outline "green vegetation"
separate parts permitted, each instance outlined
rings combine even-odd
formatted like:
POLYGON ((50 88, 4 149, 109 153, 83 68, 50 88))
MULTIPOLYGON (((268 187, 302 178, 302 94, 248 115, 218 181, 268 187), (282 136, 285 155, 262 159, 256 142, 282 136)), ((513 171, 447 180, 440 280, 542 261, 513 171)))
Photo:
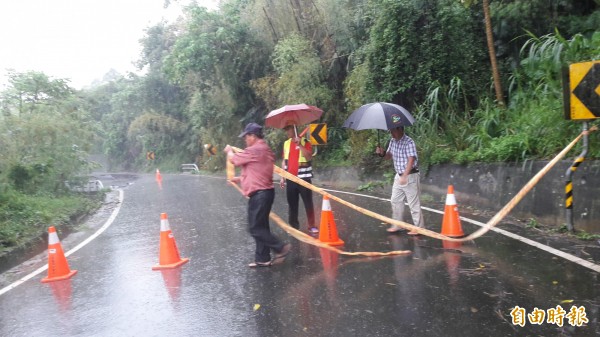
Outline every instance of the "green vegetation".
MULTIPOLYGON (((227 144, 243 146, 237 136, 245 123, 255 121, 262 124, 267 113, 285 104, 307 103, 326 111, 320 121, 328 124, 328 145, 320 147, 314 166, 353 165, 369 173, 388 173, 390 164, 373 155, 377 143, 386 144, 390 135, 380 130, 351 131, 340 127, 349 114, 364 103, 383 100, 403 105, 411 111, 418 122, 406 132, 417 141, 421 168, 446 162, 461 163, 550 159, 581 131, 580 123, 564 120, 561 70, 570 63, 600 59, 600 5, 598 1, 554 0, 320 0, 308 1, 222 0, 220 10, 211 12, 193 3, 185 9, 182 20, 171 24, 162 22, 148 28, 141 40, 142 52, 137 64, 144 75, 107 73, 103 81, 81 91, 70 88, 68 79, 53 79, 40 72, 9 73, 9 85, 0 92, 0 192, 2 215, 0 219, 0 242, 2 249, 19 243, 20 238, 41 236, 48 224, 65 219, 50 217, 56 213, 67 218, 90 209, 87 199, 67 191, 64 182, 85 177, 95 165, 87 160, 89 154, 104 153, 108 159, 108 170, 149 172, 158 167, 165 172, 178 170, 181 163, 196 163, 202 170, 213 171, 224 167, 223 155, 208 156, 203 145, 212 144, 220 150, 227 144), (493 39, 495 62, 490 61, 488 38, 493 39), (145 157, 150 150, 157 155, 152 162, 145 157), (484 18, 489 4, 490 21, 484 18), (485 34, 488 23, 492 36, 485 34)), ((280 149, 284 135, 280 130, 267 129, 266 139, 274 149, 280 149)), ((600 149, 592 141, 587 158, 600 158, 600 149)), ((361 188, 377 188, 379 182, 361 188)))
POLYGON ((98 207, 101 194, 96 198, 89 199, 70 192, 64 182, 76 183, 88 179, 84 177, 94 165, 86 160, 91 149, 94 139, 98 131, 97 126, 89 117, 83 107, 84 103, 67 84, 67 80, 50 78, 40 72, 16 73, 9 74, 10 87, 1 93, 2 113, 0 120, 0 147, 2 151, 0 155, 0 255, 16 247, 29 245, 33 241, 40 239, 50 225, 59 226, 69 225, 79 216, 85 214, 98 207))
POLYGON ((563 234, 567 233, 572 236, 580 240, 589 241, 593 240, 600 239, 600 234, 595 234, 589 233, 583 230, 577 230, 572 233, 570 233, 566 224, 564 224, 560 226, 560 227, 548 230, 551 232, 559 233, 563 234))
POLYGON ((360 191, 367 191, 371 192, 377 189, 379 189, 383 188, 386 184, 382 181, 372 181, 365 184, 358 186, 357 190, 360 191))
POLYGON ((16 247, 22 247, 42 239, 42 235, 46 234, 49 226, 68 227, 75 225, 74 220, 97 209, 103 199, 104 194, 100 193, 88 198, 84 198, 76 195, 55 197, 46 195, 29 195, 13 191, 4 191, 0 196, 0 256, 16 247))
POLYGON ((600 239, 600 234, 594 234, 588 233, 584 231, 579 230, 575 232, 575 237, 576 237, 581 240, 591 241, 592 240, 600 239))
POLYGON ((530 218, 526 224, 525 225, 526 228, 531 228, 538 229, 540 226, 539 222, 534 218, 530 218))

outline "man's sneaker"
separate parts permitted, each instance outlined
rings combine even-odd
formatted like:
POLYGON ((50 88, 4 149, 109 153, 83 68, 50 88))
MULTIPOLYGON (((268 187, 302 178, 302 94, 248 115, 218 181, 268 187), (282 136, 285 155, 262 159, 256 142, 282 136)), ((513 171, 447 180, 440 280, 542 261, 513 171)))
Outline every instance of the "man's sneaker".
POLYGON ((319 229, 316 227, 311 227, 309 230, 310 233, 313 234, 317 234, 319 233, 319 229))
POLYGON ((272 264, 272 262, 270 261, 266 262, 253 262, 248 265, 250 268, 265 267, 270 267, 272 264))

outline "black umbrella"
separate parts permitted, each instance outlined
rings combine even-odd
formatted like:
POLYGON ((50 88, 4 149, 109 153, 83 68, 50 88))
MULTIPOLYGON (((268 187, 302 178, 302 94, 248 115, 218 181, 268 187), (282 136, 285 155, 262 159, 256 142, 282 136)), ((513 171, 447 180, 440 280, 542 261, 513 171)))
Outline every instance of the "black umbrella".
POLYGON ((401 126, 412 126, 415 120, 408 110, 398 105, 390 103, 377 102, 366 104, 355 110, 346 120, 342 126, 356 130, 373 129, 389 130, 401 126))
MULTIPOLYGON (((395 104, 382 102, 378 102, 366 104, 355 110, 346 120, 342 126, 356 130, 374 129, 383 130, 389 130, 401 126, 410 126, 415 122, 414 118, 407 109, 395 104)), ((379 131, 378 134, 378 146, 380 142, 379 139, 379 131)))

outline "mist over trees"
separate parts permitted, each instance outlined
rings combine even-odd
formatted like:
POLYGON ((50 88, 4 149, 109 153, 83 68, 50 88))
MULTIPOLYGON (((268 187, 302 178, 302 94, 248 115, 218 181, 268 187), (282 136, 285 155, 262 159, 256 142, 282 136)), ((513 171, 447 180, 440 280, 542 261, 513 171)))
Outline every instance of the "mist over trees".
MULTIPOLYGON (((9 84, 0 91, 0 255, 16 246, 39 239, 49 224, 63 224, 95 207, 98 200, 73 194, 65 183, 83 181, 97 164, 90 160, 90 154, 105 154, 109 171, 152 172, 159 166, 162 172, 178 171, 181 163, 196 163, 205 171, 223 168, 224 155, 209 156, 203 145, 208 143, 221 150, 227 144, 244 146, 237 136, 248 121, 263 124, 267 113, 286 104, 307 103, 325 110, 320 122, 328 124, 328 142, 312 161, 316 170, 325 165, 354 165, 369 173, 389 171, 389 164, 373 154, 378 141, 386 142, 389 135, 372 130, 356 131, 340 127, 350 113, 363 104, 381 100, 401 104, 412 112, 417 122, 406 130, 418 145, 420 169, 426 171, 428 166, 448 162, 458 163, 529 160, 551 158, 581 131, 581 122, 564 120, 561 69, 571 63, 600 59, 600 0, 223 0, 218 11, 209 11, 193 3, 176 22, 159 22, 147 28, 140 40, 142 51, 136 63, 143 75, 108 72, 102 80, 83 90, 71 89, 68 79, 52 78, 40 72, 8 73, 9 84), (149 152, 155 153, 154 159, 146 159, 149 152)), ((280 130, 266 128, 266 139, 278 154, 284 137, 280 130)), ((600 149, 591 141, 587 158, 600 158, 600 149)))
MULTIPOLYGON (((67 79, 52 79, 41 73, 10 73, 10 85, 1 93, 0 144, 3 149, 0 159, 0 181, 3 187, 27 190, 41 181, 53 181, 55 192, 62 188, 58 181, 85 174, 93 164, 85 160, 90 153, 105 153, 111 170, 150 171, 159 166, 165 170, 177 170, 180 164, 195 162, 207 169, 220 168, 224 161, 221 155, 210 160, 202 145, 212 144, 221 149, 227 144, 242 145, 237 136, 245 123, 253 121, 263 124, 267 112, 286 104, 307 103, 325 110, 320 122, 329 124, 328 145, 321 147, 316 165, 357 165, 373 170, 381 164, 372 154, 377 139, 375 131, 354 131, 340 128, 346 117, 360 105, 375 101, 393 102, 409 108, 418 122, 407 131, 417 142, 423 166, 446 162, 507 161, 550 157, 580 131, 579 123, 563 120, 560 69, 569 63, 600 59, 600 5, 599 1, 551 0, 314 0, 310 1, 224 0, 218 10, 210 11, 193 3, 185 8, 183 16, 173 23, 159 22, 149 27, 140 41, 143 50, 136 63, 145 75, 111 73, 103 82, 79 92, 69 87, 67 79), (490 24, 503 105, 495 92, 485 22, 490 24), (486 22, 483 5, 489 4, 490 20, 486 22), (154 161, 146 160, 148 150, 156 154, 154 161)), ((267 128, 267 139, 275 150, 281 146, 283 132, 267 128)), ((599 156, 598 148, 587 155, 599 156)))

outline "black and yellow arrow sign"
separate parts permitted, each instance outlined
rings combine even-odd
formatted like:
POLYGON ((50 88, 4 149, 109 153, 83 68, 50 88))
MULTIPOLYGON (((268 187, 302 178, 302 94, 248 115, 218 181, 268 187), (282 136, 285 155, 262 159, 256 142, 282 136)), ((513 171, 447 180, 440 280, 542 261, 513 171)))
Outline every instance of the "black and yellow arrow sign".
POLYGON ((217 149, 211 144, 205 144, 204 147, 210 156, 211 155, 215 155, 217 153, 217 149))
POLYGON ((582 119, 586 120, 591 119, 600 118, 600 61, 587 62, 572 64, 569 67, 569 76, 568 81, 569 95, 565 97, 565 117, 568 119, 582 119))
POLYGON ((310 141, 312 145, 323 145, 327 143, 327 125, 325 124, 311 124, 309 125, 310 129, 310 141))

